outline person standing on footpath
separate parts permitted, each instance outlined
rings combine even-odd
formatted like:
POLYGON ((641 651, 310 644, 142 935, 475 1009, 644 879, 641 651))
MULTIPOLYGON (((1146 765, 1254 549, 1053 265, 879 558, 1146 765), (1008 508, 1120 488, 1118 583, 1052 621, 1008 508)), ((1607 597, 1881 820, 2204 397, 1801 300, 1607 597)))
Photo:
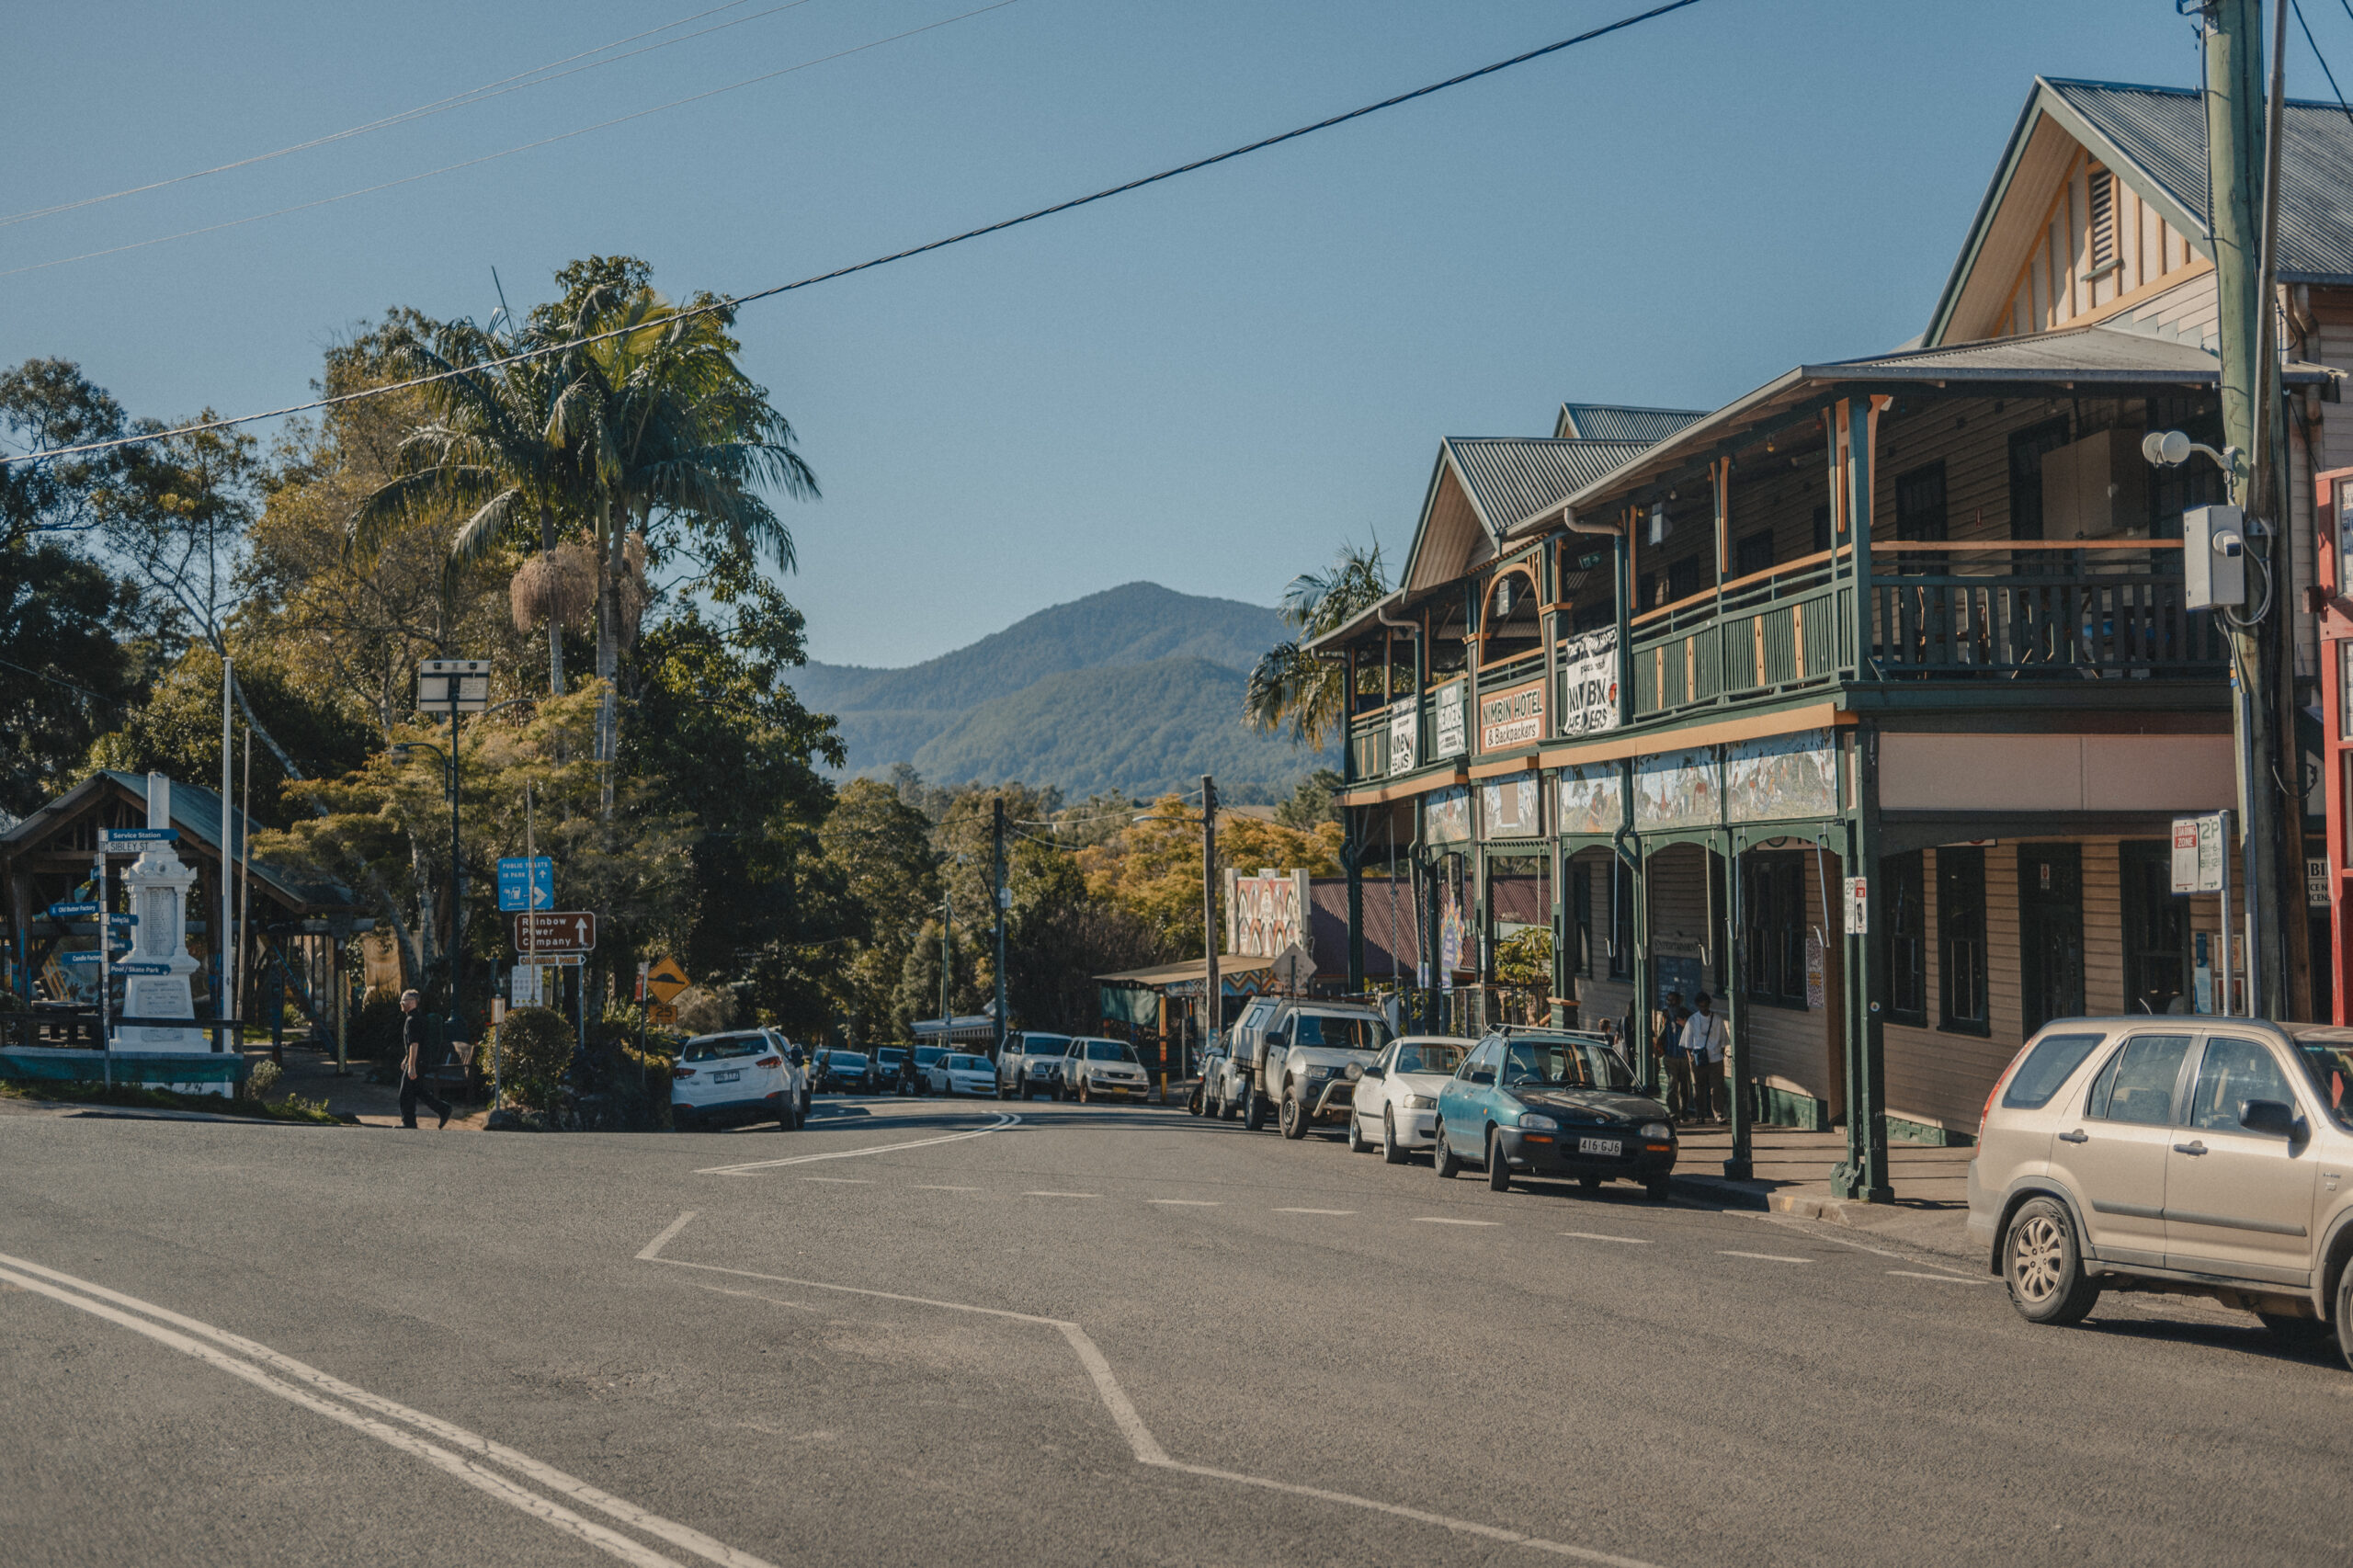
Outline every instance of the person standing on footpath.
POLYGON ((424 1065, 426 1022, 419 1011, 420 994, 412 988, 404 992, 399 1002, 403 1015, 403 1080, 399 1101, 403 1128, 416 1130, 416 1107, 420 1098, 438 1114, 437 1129, 445 1128, 452 1113, 450 1105, 434 1095, 421 1077, 424 1065))
POLYGON ((1652 1021, 1652 1048, 1658 1052, 1666 1079, 1665 1092, 1671 1119, 1688 1119, 1693 1087, 1688 1060, 1682 1046, 1682 1034, 1688 1013, 1679 989, 1669 989, 1662 1005, 1654 1011, 1652 1021))
POLYGON ((1693 1120, 1719 1120, 1716 1105, 1729 1031, 1724 1020, 1712 1013, 1711 994, 1702 990, 1696 996, 1697 1010, 1685 1022, 1681 1044, 1694 1087, 1693 1120))

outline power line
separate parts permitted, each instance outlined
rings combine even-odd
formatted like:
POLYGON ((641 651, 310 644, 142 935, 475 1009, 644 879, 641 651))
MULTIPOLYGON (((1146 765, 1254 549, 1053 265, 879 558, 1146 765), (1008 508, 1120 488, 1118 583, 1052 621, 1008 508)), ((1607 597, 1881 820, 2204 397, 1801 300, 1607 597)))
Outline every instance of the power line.
MULTIPOLYGON (((677 311, 674 319, 731 312, 745 304, 888 265, 1082 207, 1314 133, 1617 32, 1697 4, 1699 0, 1667 0, 1665 4, 1540 48, 1302 127, 1092 193, 913 247, 790 282, 677 311)), ((528 349, 436 373, 244 415, 201 421, 155 431, 0 458, 0 467, 118 449, 267 420, 386 395, 554 355, 644 330, 642 323, 528 349)))
POLYGON ((561 67, 748 4, 750 0, 733 1, 464 91, 356 126, 224 164, 92 197, 0 217, 0 228, 71 211, 257 165, 383 129, 404 124, 618 62, 808 4, 812 0, 796 0, 641 49, 562 72, 561 67))
POLYGON ((419 173, 256 214, 85 253, 0 270, 1 278, 198 236, 297 212, 417 182, 573 139, 771 80, 944 27, 1017 3, 1013 0, 993 0, 990 4, 934 22, 728 85, 583 127, 419 173))
MULTIPOLYGON (((2290 0, 2301 30, 2322 69, 2342 110, 2353 120, 2353 106, 2348 105, 2325 56, 2319 49, 2301 7, 2301 0, 2290 0)), ((2349 18, 2353 18, 2353 0, 2339 0, 2345 6, 2349 18)))

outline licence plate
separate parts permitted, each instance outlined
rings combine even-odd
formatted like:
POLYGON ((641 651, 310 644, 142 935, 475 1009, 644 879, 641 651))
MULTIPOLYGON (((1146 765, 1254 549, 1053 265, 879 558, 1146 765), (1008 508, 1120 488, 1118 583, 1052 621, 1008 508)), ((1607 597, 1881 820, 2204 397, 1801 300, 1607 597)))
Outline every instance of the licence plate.
POLYGON ((1581 1154, 1616 1157, 1622 1155, 1622 1141, 1615 1139, 1586 1138, 1579 1138, 1578 1148, 1581 1154))
POLYGON ((742 1076, 742 1070, 718 1072, 713 1074, 712 1083, 728 1083, 739 1081, 742 1076))

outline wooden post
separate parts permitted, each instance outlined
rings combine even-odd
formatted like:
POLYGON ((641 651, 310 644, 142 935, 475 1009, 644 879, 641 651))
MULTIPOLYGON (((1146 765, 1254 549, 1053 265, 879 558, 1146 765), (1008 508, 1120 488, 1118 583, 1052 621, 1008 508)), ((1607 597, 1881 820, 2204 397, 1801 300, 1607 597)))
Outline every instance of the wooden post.
POLYGON ((1722 989, 1728 1039, 1723 1071, 1723 1087, 1728 1104, 1725 1111, 1731 1145, 1722 1169, 1726 1179, 1745 1181, 1753 1176, 1753 1154, 1746 1077, 1746 1032, 1750 1017, 1745 997, 1745 950, 1741 921, 1745 892, 1740 839, 1737 830, 1726 830, 1726 908, 1722 928, 1717 938, 1726 942, 1722 989))

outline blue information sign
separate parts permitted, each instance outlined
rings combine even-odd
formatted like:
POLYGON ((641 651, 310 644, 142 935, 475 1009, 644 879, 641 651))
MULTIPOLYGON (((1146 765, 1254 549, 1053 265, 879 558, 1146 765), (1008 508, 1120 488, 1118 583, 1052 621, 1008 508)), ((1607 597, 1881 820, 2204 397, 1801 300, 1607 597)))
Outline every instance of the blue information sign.
POLYGON ((89 963, 94 964, 100 962, 101 955, 96 950, 75 950, 63 952, 56 955, 59 961, 71 964, 89 963))
POLYGON ((116 972, 127 975, 168 975, 173 972, 171 964, 160 962, 119 962, 113 966, 116 972))
POLYGON ((99 909, 96 901, 56 902, 48 906, 47 915, 52 918, 66 918, 80 916, 95 915, 99 909))
POLYGON ((105 842, 109 846, 119 845, 142 844, 176 841, 178 835, 177 831, 170 828, 108 829, 104 834, 105 842))
POLYGON ((552 858, 549 857, 499 858, 496 869, 498 908, 502 913, 551 908, 553 903, 552 858))

